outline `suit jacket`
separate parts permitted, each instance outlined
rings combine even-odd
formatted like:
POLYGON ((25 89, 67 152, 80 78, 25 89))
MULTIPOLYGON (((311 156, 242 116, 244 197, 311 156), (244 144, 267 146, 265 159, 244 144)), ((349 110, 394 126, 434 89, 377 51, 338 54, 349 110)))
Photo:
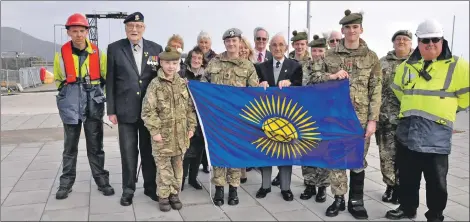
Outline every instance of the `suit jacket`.
POLYGON ((138 73, 138 69, 134 57, 129 40, 126 38, 117 41, 108 45, 107 56, 106 94, 107 98, 107 115, 113 114, 117 115, 118 122, 133 123, 141 119, 141 113, 142 101, 146 93, 147 87, 151 80, 157 76, 157 73, 147 62, 150 56, 158 56, 163 50, 161 45, 151 41, 143 39, 143 48, 141 70, 141 74, 138 73))
POLYGON ((270 87, 278 86, 279 81, 289 79, 292 86, 302 86, 302 68, 299 63, 291 59, 285 58, 281 68, 281 71, 279 75, 278 80, 275 84, 274 80, 274 76, 273 57, 269 60, 255 65, 260 82, 267 81, 270 87))
MULTIPOLYGON (((273 59, 272 53, 270 51, 266 50, 266 55, 264 56, 264 60, 263 62, 273 59)), ((258 59, 255 55, 255 63, 258 63, 257 60, 258 59)))

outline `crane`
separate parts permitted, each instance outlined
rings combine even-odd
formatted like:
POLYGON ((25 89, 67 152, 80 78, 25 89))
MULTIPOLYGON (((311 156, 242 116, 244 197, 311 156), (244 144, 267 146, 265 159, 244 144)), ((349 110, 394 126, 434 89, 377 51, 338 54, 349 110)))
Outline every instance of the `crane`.
POLYGON ((98 19, 123 19, 127 17, 127 12, 110 12, 96 13, 96 11, 92 14, 87 14, 85 15, 88 21, 90 26, 89 31, 89 40, 93 43, 98 46, 98 19))

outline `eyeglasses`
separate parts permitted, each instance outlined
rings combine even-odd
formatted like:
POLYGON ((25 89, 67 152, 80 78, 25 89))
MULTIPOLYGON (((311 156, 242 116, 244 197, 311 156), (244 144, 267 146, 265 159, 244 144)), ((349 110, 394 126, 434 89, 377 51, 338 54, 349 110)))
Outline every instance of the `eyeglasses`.
POLYGON ((434 44, 439 42, 442 38, 423 38, 418 40, 420 41, 420 42, 424 44, 429 44, 432 40, 432 44, 433 42, 434 44))
POLYGON ((328 43, 340 42, 340 39, 332 39, 328 41, 330 42, 328 43))
POLYGON ((134 28, 138 29, 142 29, 144 26, 141 24, 134 24, 136 25, 130 24, 126 24, 126 28, 130 30, 133 30, 134 28))
POLYGON ((267 38, 257 37, 256 36, 256 40, 259 41, 267 41, 267 38))

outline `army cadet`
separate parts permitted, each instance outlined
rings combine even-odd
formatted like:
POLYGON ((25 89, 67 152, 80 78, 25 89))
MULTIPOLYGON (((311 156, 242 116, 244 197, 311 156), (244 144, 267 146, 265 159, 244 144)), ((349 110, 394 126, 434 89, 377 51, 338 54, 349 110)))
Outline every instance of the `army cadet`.
POLYGON ((382 57, 380 60, 383 75, 382 88, 382 102, 377 130, 375 134, 377 144, 379 148, 381 170, 384 182, 387 186, 386 190, 382 197, 382 201, 398 204, 398 170, 395 164, 396 153, 395 142, 395 133, 397 125, 396 117, 399 115, 400 105, 390 86, 393 82, 396 67, 410 56, 412 51, 411 48, 412 33, 407 30, 398 30, 392 37, 392 39, 394 50, 388 52, 386 56, 382 57))
POLYGON ((161 68, 157 72, 157 77, 153 79, 149 85, 143 101, 142 112, 141 117, 152 138, 152 151, 157 167, 157 191, 159 198, 159 207, 161 211, 166 212, 172 209, 178 210, 183 207, 178 195, 182 184, 183 170, 183 157, 189 145, 190 138, 192 137, 197 124, 196 119, 195 110, 186 84, 186 80, 180 77, 177 73, 182 50, 167 46, 164 52, 159 54, 161 68))
MULTIPOLYGON (((348 210, 356 219, 367 219, 368 215, 364 205, 363 197, 364 193, 364 182, 365 174, 364 170, 367 166, 366 156, 370 143, 370 138, 376 129, 376 122, 379 118, 381 100, 382 82, 382 75, 380 62, 375 52, 369 49, 365 41, 359 37, 363 32, 362 22, 363 18, 362 13, 353 13, 349 10, 345 10, 345 17, 338 23, 342 25, 341 31, 344 36, 338 46, 327 51, 325 57, 325 67, 323 79, 330 80, 341 80, 349 77, 350 87, 350 97, 359 120, 365 130, 365 140, 363 168, 350 170, 348 210)), ((345 170, 331 169, 330 176, 331 189, 335 199, 332 205, 327 208, 326 215, 332 217, 338 215, 339 211, 345 210, 345 203, 344 196, 348 190, 348 178, 345 170)))
MULTIPOLYGON (((245 87, 250 86, 255 87, 259 86, 258 77, 253 63, 248 60, 239 57, 239 47, 242 35, 242 31, 236 28, 231 28, 224 33, 222 38, 226 49, 226 51, 216 56, 210 61, 206 70, 206 75, 201 80, 201 82, 209 82, 213 84, 228 85, 228 86, 245 87)), ((240 184, 241 169, 235 168, 228 168, 214 167, 214 175, 212 179, 212 183, 215 184, 216 190, 213 200, 215 205, 220 206, 224 204, 224 187, 228 176, 229 189, 228 205, 237 205, 239 201, 237 193, 237 188, 240 184)))
MULTIPOLYGON (((330 185, 329 182, 329 170, 324 168, 303 166, 302 169, 302 173, 306 187, 304 191, 300 196, 301 199, 306 200, 310 199, 314 195, 316 195, 315 202, 326 202, 326 187, 330 185), (316 186, 318 186, 318 192, 317 194, 316 186)), ((311 52, 312 60, 308 61, 303 67, 304 76, 307 81, 304 85, 308 85, 323 82, 325 82, 320 79, 322 75, 322 70, 325 66, 323 58, 324 60, 325 51, 329 48, 325 39, 329 36, 326 34, 324 34, 324 38, 320 38, 317 34, 313 36, 313 40, 307 45, 311 47, 311 52)))

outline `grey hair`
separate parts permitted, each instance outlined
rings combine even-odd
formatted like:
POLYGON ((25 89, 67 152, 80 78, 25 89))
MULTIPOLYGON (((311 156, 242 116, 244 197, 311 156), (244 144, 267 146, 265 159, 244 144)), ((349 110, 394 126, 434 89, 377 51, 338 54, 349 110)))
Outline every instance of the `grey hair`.
POLYGON ((342 33, 338 31, 334 30, 333 30, 329 33, 328 37, 328 41, 330 39, 333 33, 339 33, 342 37, 342 33))
POLYGON ((211 40, 211 39, 210 35, 206 32, 205 31, 201 31, 197 37, 197 42, 201 41, 200 40, 205 38, 211 40))
POLYGON ((287 47, 288 44, 285 37, 283 33, 279 32, 280 33, 276 33, 270 40, 269 45, 271 45, 274 38, 275 39, 277 37, 282 37, 284 43, 287 47))
POLYGON ((267 35, 267 39, 269 39, 269 33, 265 28, 261 27, 256 27, 254 30, 253 35, 255 39, 256 37, 256 35, 258 31, 265 31, 267 35))

